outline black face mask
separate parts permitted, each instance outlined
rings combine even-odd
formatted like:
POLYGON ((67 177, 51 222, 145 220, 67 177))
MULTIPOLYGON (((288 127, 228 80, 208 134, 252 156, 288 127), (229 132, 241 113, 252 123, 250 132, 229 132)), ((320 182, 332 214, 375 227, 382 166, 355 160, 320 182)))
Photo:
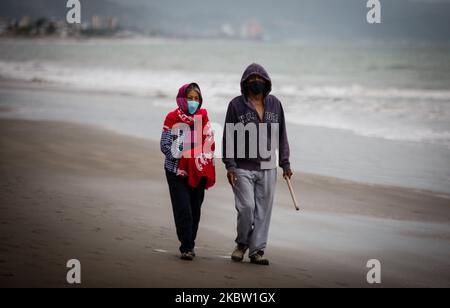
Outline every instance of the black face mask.
POLYGON ((250 93, 254 95, 258 95, 264 92, 265 88, 265 83, 262 81, 254 81, 247 84, 247 89, 250 93))

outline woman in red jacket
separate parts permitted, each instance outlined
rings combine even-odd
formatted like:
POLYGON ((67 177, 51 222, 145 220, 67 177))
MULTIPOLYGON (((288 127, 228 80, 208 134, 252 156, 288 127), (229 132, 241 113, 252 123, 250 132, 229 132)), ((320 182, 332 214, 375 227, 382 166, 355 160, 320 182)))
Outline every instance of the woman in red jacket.
POLYGON ((206 110, 201 108, 203 100, 199 86, 195 82, 181 86, 176 99, 177 108, 167 114, 164 124, 160 145, 165 157, 165 167, 178 239, 181 243, 180 250, 182 260, 192 260, 195 256, 195 242, 201 214, 201 207, 204 199, 205 189, 212 187, 215 183, 214 150, 214 137, 206 110))

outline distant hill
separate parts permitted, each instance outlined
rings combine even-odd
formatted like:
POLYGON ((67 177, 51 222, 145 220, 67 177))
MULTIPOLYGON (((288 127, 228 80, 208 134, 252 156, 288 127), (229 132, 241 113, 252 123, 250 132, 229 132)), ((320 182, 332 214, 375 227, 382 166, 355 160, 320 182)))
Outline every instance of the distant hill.
MULTIPOLYGON (((382 4, 382 25, 370 25, 366 23, 366 0, 231 0, 224 1, 214 0, 91 0, 82 0, 82 17, 86 22, 92 15, 113 16, 117 17, 122 25, 129 27, 136 27, 145 31, 158 31, 166 33, 194 33, 205 34, 221 30, 226 24, 226 29, 238 31, 246 21, 254 19, 260 22, 266 37, 276 40, 346 40, 395 40, 445 42, 450 43, 450 0, 380 0, 382 4)), ((63 19, 67 11, 64 0, 1 0, 0 5, 0 16, 17 17, 26 14, 37 17, 42 15, 63 19)))

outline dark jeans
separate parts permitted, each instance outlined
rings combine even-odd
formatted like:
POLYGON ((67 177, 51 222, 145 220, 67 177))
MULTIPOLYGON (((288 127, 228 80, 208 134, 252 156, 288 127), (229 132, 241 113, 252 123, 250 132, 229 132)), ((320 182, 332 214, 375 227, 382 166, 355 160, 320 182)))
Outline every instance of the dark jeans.
POLYGON ((203 179, 197 188, 193 188, 188 185, 187 178, 180 177, 173 173, 166 170, 166 176, 169 188, 169 189, 176 228, 178 238, 181 243, 180 250, 181 253, 192 251, 195 246, 195 241, 200 220, 201 212, 201 208, 204 198, 206 179, 203 179))

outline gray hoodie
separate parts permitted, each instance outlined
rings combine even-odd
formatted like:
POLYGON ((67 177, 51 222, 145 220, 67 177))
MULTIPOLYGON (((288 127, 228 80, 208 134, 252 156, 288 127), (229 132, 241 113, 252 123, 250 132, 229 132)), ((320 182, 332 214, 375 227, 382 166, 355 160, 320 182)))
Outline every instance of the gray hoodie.
MULTIPOLYGON (((237 158, 237 138, 234 138, 234 154, 231 158, 226 156, 227 151, 226 136, 227 132, 226 123, 241 123, 246 126, 249 123, 255 123, 257 129, 258 137, 260 128, 258 124, 263 123, 278 123, 279 127, 279 162, 279 166, 285 171, 290 169, 289 155, 290 155, 289 145, 287 136, 284 112, 280 101, 274 96, 270 94, 272 87, 272 82, 266 70, 259 64, 253 63, 247 67, 242 76, 240 85, 242 95, 235 98, 229 103, 226 116, 224 133, 222 143, 223 161, 228 171, 233 171, 237 168, 249 170, 261 170, 261 162, 271 160, 268 158, 262 159, 258 149, 257 158, 249 158, 249 136, 245 136, 245 144, 246 152, 244 158, 237 158), (263 93, 264 99, 264 112, 263 121, 261 122, 253 105, 247 98, 244 85, 247 80, 252 75, 258 75, 266 81, 266 88, 263 93)), ((270 125, 268 125, 267 143, 270 149, 271 140, 270 125)), ((257 142, 259 150, 259 138, 257 142)))

